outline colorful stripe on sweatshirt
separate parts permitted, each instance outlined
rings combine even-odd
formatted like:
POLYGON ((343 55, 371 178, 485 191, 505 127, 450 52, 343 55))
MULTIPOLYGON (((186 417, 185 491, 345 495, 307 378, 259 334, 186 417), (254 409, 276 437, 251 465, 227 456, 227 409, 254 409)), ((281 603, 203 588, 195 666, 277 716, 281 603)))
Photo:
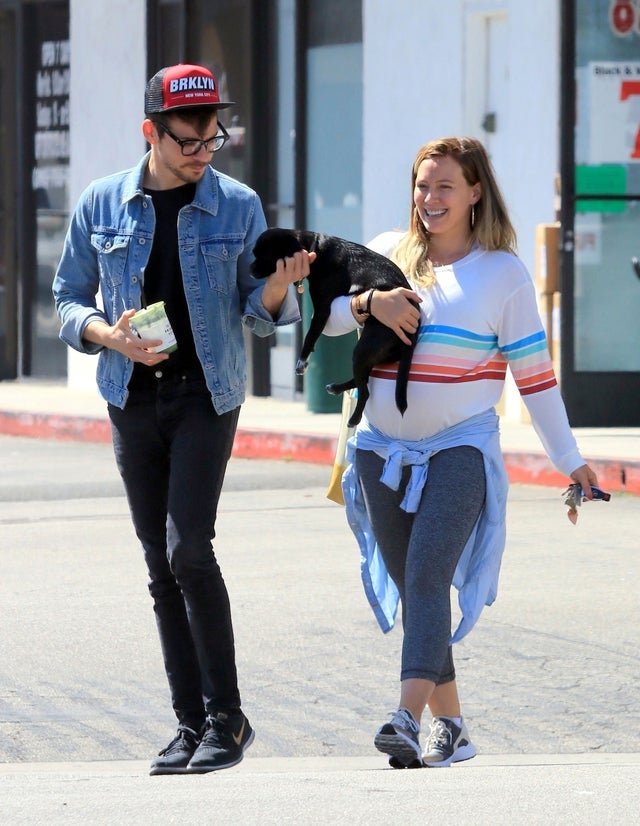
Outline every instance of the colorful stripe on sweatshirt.
MULTIPOLYGON (((547 346, 546 336, 543 330, 500 348, 496 334, 484 335, 460 328, 440 325, 421 326, 410 372, 410 381, 436 383, 457 383, 490 380, 504 381, 508 363, 521 394, 527 395, 543 391, 557 384, 547 346)), ((397 364, 383 364, 375 367, 370 374, 374 377, 396 381, 397 364)))

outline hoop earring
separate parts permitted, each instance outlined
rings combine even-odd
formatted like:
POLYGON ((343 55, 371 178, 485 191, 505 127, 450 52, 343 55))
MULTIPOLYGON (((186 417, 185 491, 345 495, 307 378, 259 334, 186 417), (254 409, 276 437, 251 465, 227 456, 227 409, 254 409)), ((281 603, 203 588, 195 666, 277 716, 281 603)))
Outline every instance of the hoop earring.
POLYGON ((475 224, 475 206, 476 205, 472 204, 470 219, 471 228, 473 229, 475 224))

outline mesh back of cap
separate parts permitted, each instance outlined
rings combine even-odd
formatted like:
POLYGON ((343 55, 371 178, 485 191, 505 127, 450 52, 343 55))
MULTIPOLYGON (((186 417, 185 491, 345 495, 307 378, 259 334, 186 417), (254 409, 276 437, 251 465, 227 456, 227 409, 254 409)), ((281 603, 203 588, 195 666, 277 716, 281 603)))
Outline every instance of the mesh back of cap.
POLYGON ((145 93, 145 113, 162 112, 164 108, 163 87, 163 79, 166 69, 159 71, 148 83, 145 93))

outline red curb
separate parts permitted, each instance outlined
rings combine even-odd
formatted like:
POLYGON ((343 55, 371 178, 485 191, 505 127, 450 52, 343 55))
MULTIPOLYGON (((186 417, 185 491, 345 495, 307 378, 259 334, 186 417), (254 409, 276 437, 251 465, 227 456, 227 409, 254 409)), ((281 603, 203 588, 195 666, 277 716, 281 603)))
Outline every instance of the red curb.
POLYGON ((253 458, 289 460, 333 465, 337 444, 337 437, 317 436, 306 434, 287 434, 256 430, 246 430, 239 428, 236 434, 232 455, 241 458, 253 458))
MULTIPOLYGON (((333 465, 338 437, 308 434, 292 434, 256 429, 245 429, 241 427, 236 434, 232 455, 239 458, 269 459, 333 465)), ((111 443, 111 434, 109 420, 65 415, 0 412, 0 434, 36 438, 111 443)), ((556 487, 561 490, 568 485, 570 479, 556 470, 544 454, 505 450, 503 454, 510 482, 556 487)), ((615 459, 590 459, 586 459, 597 474, 601 486, 606 490, 640 495, 640 462, 615 459)))
MULTIPOLYGON (((567 477, 557 471, 544 454, 522 453, 506 451, 504 455, 505 464, 510 481, 514 483, 536 484, 560 487, 566 487, 569 481, 567 477)), ((585 458, 598 476, 599 486, 608 491, 623 492, 640 495, 640 462, 626 462, 622 460, 585 458)))
POLYGON ((18 412, 14 413, 0 412, 0 433, 13 436, 22 436, 34 438, 83 441, 104 443, 111 442, 111 432, 108 420, 72 416, 18 412))
POLYGON ((640 462, 626 462, 622 460, 608 460, 588 459, 589 463, 598 475, 598 480, 601 487, 606 490, 626 492, 631 494, 640 495, 640 462))

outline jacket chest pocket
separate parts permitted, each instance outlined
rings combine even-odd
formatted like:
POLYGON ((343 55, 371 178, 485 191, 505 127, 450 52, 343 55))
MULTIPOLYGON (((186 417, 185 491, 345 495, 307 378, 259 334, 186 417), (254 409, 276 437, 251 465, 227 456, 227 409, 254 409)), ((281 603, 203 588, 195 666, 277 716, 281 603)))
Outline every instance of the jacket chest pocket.
POLYGON ((129 236, 106 233, 93 233, 91 237, 91 243, 97 254, 100 278, 113 286, 117 286, 123 283, 129 251, 129 247, 133 239, 129 236))
POLYGON ((200 248, 204 262, 210 287, 215 290, 222 293, 228 293, 235 289, 237 278, 237 260, 244 248, 244 243, 238 239, 217 239, 201 243, 200 248))

